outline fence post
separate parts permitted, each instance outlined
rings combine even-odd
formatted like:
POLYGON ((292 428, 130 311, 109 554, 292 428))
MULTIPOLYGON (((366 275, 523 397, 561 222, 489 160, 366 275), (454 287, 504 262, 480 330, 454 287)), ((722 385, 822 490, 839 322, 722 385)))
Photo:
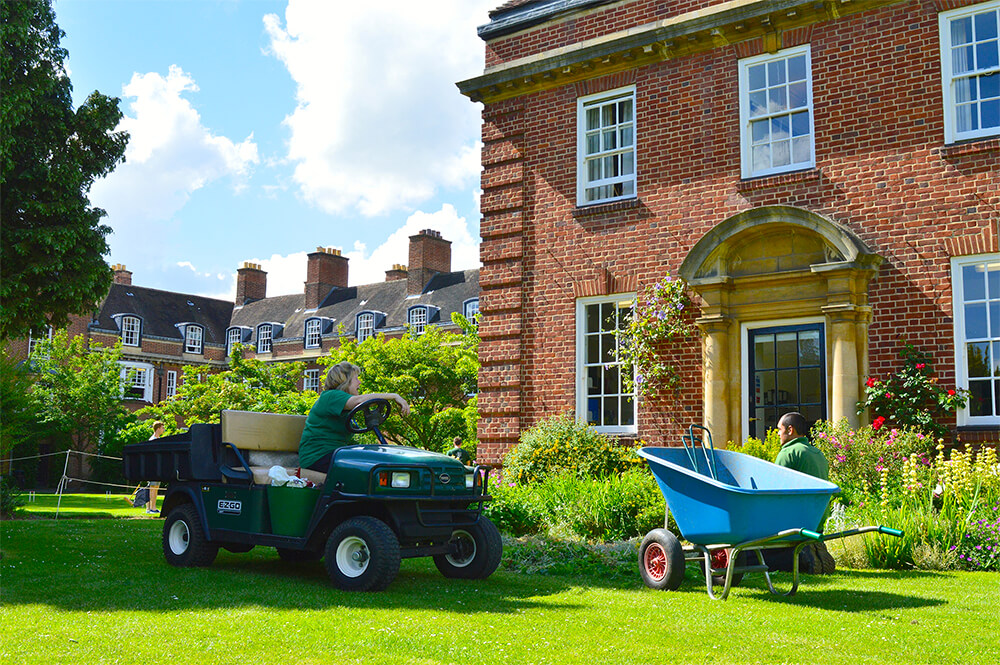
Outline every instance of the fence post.
POLYGON ((64 465, 64 470, 57 488, 58 495, 57 502, 57 511, 55 517, 56 521, 58 519, 60 510, 62 493, 64 485, 67 479, 68 464, 71 451, 67 449, 66 454, 66 459, 64 465))

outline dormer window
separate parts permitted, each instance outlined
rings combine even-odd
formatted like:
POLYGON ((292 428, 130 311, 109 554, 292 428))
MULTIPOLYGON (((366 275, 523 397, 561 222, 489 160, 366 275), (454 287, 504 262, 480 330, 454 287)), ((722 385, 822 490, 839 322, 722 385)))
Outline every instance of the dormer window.
POLYGON ((356 333, 358 343, 363 342, 374 335, 375 323, 375 314, 372 312, 363 312, 357 315, 356 333))
POLYGON ((270 353, 272 349, 273 329, 271 324, 260 324, 257 329, 257 353, 270 353))
POLYGON ((463 307, 463 316, 471 323, 478 326, 479 301, 478 298, 465 300, 463 307))
POLYGON ((204 330, 202 326, 190 324, 185 327, 185 353, 196 354, 203 354, 203 348, 204 330))
POLYGON ((123 316, 121 319, 121 337, 123 345, 137 347, 140 345, 140 340, 141 322, 139 318, 134 316, 123 316))
POLYGON ((320 348, 321 344, 321 320, 314 318, 315 319, 310 319, 305 322, 304 341, 305 348, 320 348))
POLYGON ((227 332, 226 353, 227 357, 232 355, 232 351, 235 344, 242 342, 242 331, 239 327, 229 328, 227 332))
MULTIPOLYGON (((38 343, 48 339, 49 343, 53 338, 53 328, 50 326, 46 326, 45 332, 40 335, 32 331, 29 333, 28 346, 28 357, 30 358, 33 354, 40 353, 38 347, 38 343)), ((46 353, 43 357, 48 358, 50 354, 46 353)))
POLYGON ((418 335, 424 333, 428 319, 428 312, 426 306, 413 306, 408 313, 408 322, 411 332, 418 335))

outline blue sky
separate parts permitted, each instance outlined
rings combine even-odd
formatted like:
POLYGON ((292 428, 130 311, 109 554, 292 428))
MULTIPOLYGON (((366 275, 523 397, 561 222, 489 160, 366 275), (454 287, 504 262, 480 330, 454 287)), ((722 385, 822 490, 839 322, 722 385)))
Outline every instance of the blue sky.
POLYGON ((408 235, 433 227, 453 243, 453 270, 479 266, 480 107, 459 94, 454 82, 483 72, 483 43, 475 33, 499 0, 461 0, 352 2, 328 0, 54 0, 77 105, 93 90, 121 98, 122 127, 132 134, 125 163, 91 189, 91 202, 109 212, 104 222, 112 228, 110 263, 125 263, 137 285, 231 299, 235 290, 235 270, 245 261, 260 262, 268 273, 268 296, 302 292, 307 254, 319 246, 340 248, 349 259, 351 285, 381 281, 391 264, 407 262, 408 235))

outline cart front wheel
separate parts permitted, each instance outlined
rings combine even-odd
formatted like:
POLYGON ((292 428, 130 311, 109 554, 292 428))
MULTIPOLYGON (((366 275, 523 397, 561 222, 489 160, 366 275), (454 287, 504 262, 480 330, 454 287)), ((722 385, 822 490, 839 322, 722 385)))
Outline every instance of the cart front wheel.
POLYGON ((657 529, 648 533, 643 540, 639 550, 639 568, 644 583, 650 588, 661 590, 676 590, 680 585, 684 576, 685 559, 683 549, 678 539, 670 532, 665 529, 657 529))

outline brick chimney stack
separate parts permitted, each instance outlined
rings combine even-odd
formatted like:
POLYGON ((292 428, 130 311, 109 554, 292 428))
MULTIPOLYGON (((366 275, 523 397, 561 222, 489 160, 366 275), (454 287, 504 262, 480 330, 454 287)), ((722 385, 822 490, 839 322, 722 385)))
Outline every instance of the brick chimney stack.
POLYGON ((125 264, 115 264, 112 266, 113 274, 113 283, 117 284, 128 285, 132 285, 132 272, 127 270, 125 264))
POLYGON ((307 279, 305 283, 305 306, 307 310, 316 309, 332 288, 346 288, 348 284, 348 258, 341 256, 341 249, 318 247, 315 252, 308 254, 307 279))
POLYGON ((430 229, 426 229, 410 237, 408 279, 407 291, 408 295, 418 294, 422 292, 428 282, 435 274, 451 272, 451 242, 446 240, 442 239, 440 232, 430 229))
POLYGON ((388 282, 406 279, 408 274, 407 266, 400 264, 394 264, 391 270, 385 270, 385 281, 388 282))
POLYGON ((235 302, 235 306, 242 306, 250 302, 266 298, 266 285, 267 273, 261 269, 261 265, 245 261, 238 270, 237 288, 235 302))

